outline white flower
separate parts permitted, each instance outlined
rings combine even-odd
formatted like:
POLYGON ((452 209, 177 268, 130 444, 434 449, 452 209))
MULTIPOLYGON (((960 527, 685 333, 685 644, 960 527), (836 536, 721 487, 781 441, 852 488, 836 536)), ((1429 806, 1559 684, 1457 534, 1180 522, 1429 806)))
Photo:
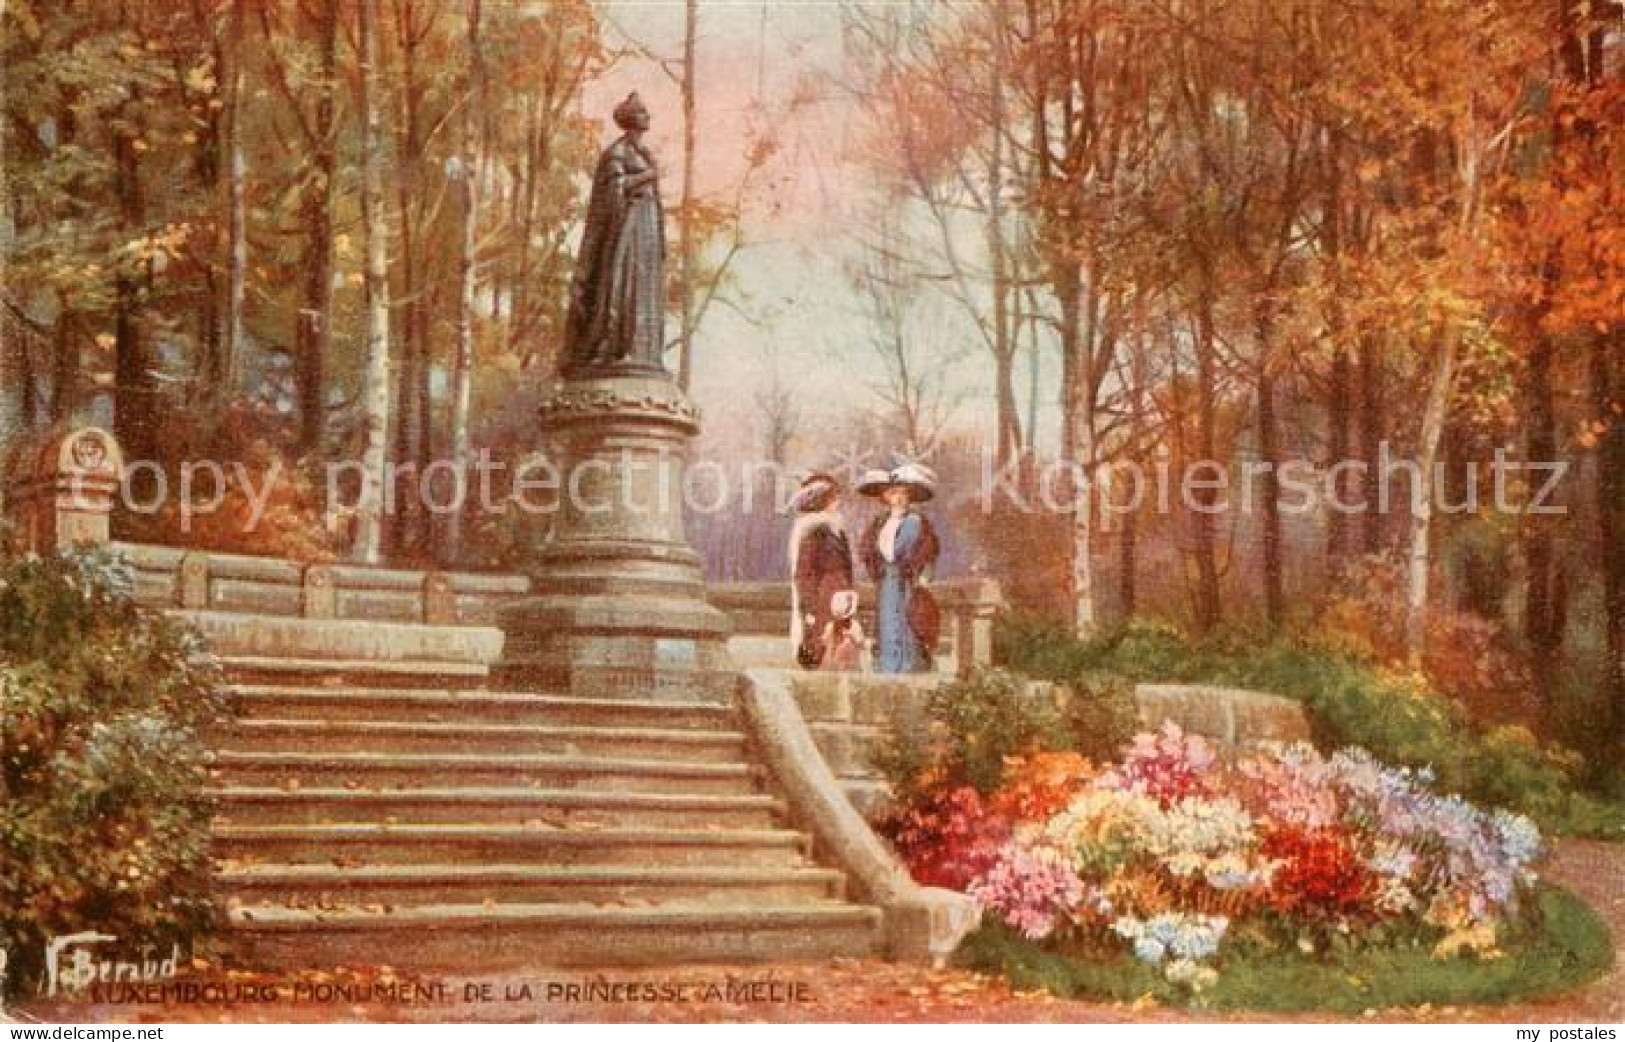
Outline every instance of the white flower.
POLYGON ((1186 985, 1194 992, 1200 992, 1210 987, 1218 981, 1218 974, 1215 970, 1190 959, 1180 959, 1172 962, 1167 966, 1164 972, 1166 978, 1173 983, 1186 985))

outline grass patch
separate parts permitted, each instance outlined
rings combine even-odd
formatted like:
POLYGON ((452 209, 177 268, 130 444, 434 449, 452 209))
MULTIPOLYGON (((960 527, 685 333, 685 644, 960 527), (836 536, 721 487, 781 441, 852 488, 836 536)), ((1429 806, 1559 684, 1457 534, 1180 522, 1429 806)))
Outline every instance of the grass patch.
MULTIPOLYGON (((1434 959, 1426 948, 1376 947, 1320 958, 1283 954, 1235 955, 1218 960, 1219 982, 1194 1001, 1204 1007, 1265 1012, 1321 1012, 1347 1014, 1397 1006, 1502 1004, 1567 991, 1599 978, 1614 962, 1609 930, 1589 906, 1567 890, 1544 884, 1533 893, 1532 907, 1498 958, 1434 959)), ((1088 960, 1051 951, 998 923, 983 926, 963 943, 955 960, 966 967, 1001 974, 1018 990, 1042 988, 1061 997, 1130 1002, 1149 996, 1166 1005, 1192 1005, 1188 991, 1167 981, 1159 971, 1126 954, 1111 960, 1088 960)))
POLYGON ((1545 823, 1547 830, 1553 834, 1625 842, 1625 803, 1617 799, 1599 798, 1583 792, 1574 793, 1563 809, 1545 823))

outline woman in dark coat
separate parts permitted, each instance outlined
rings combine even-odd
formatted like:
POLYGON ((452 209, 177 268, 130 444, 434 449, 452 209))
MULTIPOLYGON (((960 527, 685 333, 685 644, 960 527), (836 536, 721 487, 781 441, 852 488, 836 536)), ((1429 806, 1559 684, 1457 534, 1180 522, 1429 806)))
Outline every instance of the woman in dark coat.
POLYGON ((791 504, 798 514, 791 531, 788 550, 792 587, 790 633, 793 649, 801 665, 817 669, 824 655, 821 638, 833 618, 834 595, 854 589, 854 569, 851 548, 844 520, 839 510, 840 486, 831 476, 819 473, 805 479, 791 504))
POLYGON ((877 584, 875 628, 877 671, 886 674, 930 671, 935 638, 934 602, 921 586, 938 557, 939 545, 932 524, 913 507, 934 497, 931 472, 913 463, 885 472, 872 472, 858 487, 858 492, 881 499, 888 510, 867 527, 861 545, 866 568, 877 584))

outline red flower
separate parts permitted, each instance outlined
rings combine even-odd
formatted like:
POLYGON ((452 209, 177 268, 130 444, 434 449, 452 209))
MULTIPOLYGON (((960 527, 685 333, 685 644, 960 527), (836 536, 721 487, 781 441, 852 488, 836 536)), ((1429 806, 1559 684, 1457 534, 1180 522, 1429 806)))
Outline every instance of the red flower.
POLYGON ((1265 837, 1262 847, 1264 856, 1279 863, 1272 879, 1270 894, 1271 902, 1278 910, 1314 918, 1339 918, 1356 916, 1368 910, 1375 891, 1375 881, 1345 836, 1335 829, 1310 829, 1288 825, 1272 829, 1265 837))
POLYGON ((996 861, 999 849, 1011 834, 1008 820, 992 812, 974 788, 943 786, 928 790, 907 807, 893 814, 882 826, 882 831, 889 836, 914 878, 922 884, 962 891, 974 880, 986 873, 996 861))

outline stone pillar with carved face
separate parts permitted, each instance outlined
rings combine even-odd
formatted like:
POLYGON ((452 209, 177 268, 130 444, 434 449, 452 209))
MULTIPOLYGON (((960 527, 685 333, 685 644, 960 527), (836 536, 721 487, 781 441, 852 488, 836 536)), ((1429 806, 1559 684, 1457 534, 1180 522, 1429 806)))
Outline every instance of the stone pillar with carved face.
POLYGON ((64 432, 59 430, 41 438, 20 444, 6 468, 6 510, 11 528, 10 544, 17 552, 47 554, 82 544, 106 544, 111 539, 110 519, 124 469, 123 455, 115 439, 104 429, 90 427, 64 432))

